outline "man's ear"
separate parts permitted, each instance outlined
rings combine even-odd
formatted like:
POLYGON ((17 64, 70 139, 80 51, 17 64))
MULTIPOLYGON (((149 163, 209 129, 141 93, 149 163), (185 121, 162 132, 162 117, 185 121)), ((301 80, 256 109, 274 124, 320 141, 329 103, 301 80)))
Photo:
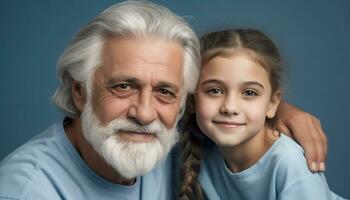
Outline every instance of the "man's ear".
POLYGON ((275 114, 276 114, 277 110, 282 98, 282 94, 281 90, 276 90, 278 91, 275 91, 272 95, 269 103, 267 112, 266 116, 269 120, 270 119, 274 118, 275 114))
POLYGON ((86 101, 86 97, 84 89, 80 83, 74 80, 73 79, 72 85, 72 89, 71 87, 73 100, 75 104, 75 105, 79 111, 82 111, 84 105, 86 101))

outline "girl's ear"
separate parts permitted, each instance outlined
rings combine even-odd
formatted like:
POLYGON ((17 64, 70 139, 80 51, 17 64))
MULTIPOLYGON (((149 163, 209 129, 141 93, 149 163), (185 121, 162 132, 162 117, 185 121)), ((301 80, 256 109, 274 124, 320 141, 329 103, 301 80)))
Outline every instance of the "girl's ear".
POLYGON ((271 97, 268 107, 267 113, 266 115, 268 119, 270 119, 274 118, 275 114, 276 114, 277 110, 282 98, 282 94, 281 90, 278 90, 274 92, 271 97))
POLYGON ((86 101, 84 89, 81 84, 74 80, 73 79, 72 86, 71 91, 72 89, 72 94, 73 100, 75 105, 79 111, 82 111, 84 105, 86 101))

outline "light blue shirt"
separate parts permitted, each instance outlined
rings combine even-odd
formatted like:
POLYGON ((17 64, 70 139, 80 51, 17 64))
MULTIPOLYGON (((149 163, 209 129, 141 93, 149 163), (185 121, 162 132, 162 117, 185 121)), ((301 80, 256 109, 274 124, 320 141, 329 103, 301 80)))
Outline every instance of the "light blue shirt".
POLYGON ((173 192, 171 176, 172 177, 171 155, 158 164, 156 168, 147 174, 141 177, 137 177, 135 184, 128 186, 115 184, 104 179, 98 175, 86 165, 72 145, 64 132, 63 121, 55 123, 42 133, 25 144, 4 159, 0 164, 0 199, 4 199, 9 200, 13 199, 24 200, 28 199, 33 200, 57 200, 61 199, 74 200, 134 200, 138 199, 147 200, 160 200, 171 199, 173 192))
POLYGON ((226 166, 223 156, 212 142, 208 141, 205 146, 201 171, 199 175, 199 180, 204 191, 208 199, 213 200, 220 199, 224 200, 228 199, 233 200, 323 200, 343 199, 330 191, 323 173, 310 173, 301 147, 291 139, 283 134, 261 158, 256 164, 241 172, 237 173, 232 173, 226 166))

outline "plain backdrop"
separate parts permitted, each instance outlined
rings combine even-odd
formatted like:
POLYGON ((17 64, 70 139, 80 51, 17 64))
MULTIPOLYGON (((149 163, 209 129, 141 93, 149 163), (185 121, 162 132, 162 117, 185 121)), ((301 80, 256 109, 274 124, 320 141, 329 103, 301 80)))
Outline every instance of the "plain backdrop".
MULTIPOLYGON (((348 129, 350 122, 349 94, 350 54, 350 0, 312 0, 308 1, 296 0, 282 1, 240 0, 214 1, 192 0, 155 1, 166 6, 179 15, 185 16, 198 35, 210 31, 227 28, 253 28, 261 30, 272 38, 280 50, 287 70, 285 82, 286 100, 315 115, 321 120, 323 128, 328 135, 329 145, 326 174, 331 189, 342 196, 349 198, 350 194, 348 188, 350 184, 350 159, 349 152, 350 133, 348 129)), ((13 150, 44 129, 56 120, 62 118, 62 114, 52 105, 50 98, 58 84, 55 72, 57 60, 65 47, 77 31, 101 11, 119 1, 98 0, 36 0, 32 1, 8 0, 0 0, 0 160, 13 150)))

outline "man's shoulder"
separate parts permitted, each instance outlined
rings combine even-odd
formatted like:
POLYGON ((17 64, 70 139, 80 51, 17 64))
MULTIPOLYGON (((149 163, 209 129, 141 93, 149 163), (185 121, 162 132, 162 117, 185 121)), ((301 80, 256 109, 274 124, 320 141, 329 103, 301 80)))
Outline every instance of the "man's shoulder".
POLYGON ((14 160, 17 160, 16 156, 14 155, 15 158, 9 158, 5 163, 1 163, 0 170, 0 197, 5 198, 9 198, 20 199, 25 192, 27 191, 30 186, 35 184, 35 179, 38 173, 38 168, 36 168, 36 164, 29 160, 25 161, 24 160, 19 162, 14 160))
POLYGON ((36 187, 40 188, 41 186, 40 181, 42 176, 45 176, 43 170, 49 166, 48 163, 56 157, 52 155, 57 154, 57 146, 55 134, 55 124, 54 124, 41 133, 30 140, 18 148, 2 160, 0 164, 0 197, 5 197, 11 199, 21 198, 21 196, 28 192, 29 188, 36 187))
POLYGON ((16 168, 20 168, 24 165, 30 163, 36 166, 39 161, 44 160, 45 156, 50 154, 49 152, 54 150, 57 146, 58 139, 57 134, 57 123, 54 123, 45 130, 34 137, 19 147, 3 159, 0 163, 0 172, 1 172, 11 166, 11 169, 16 168))
MULTIPOLYGON (((22 162, 15 166, 11 166, 15 163, 12 163, 0 169, 0 198, 11 199, 26 199, 32 197, 44 196, 49 193, 48 186, 49 188, 48 181, 49 179, 45 173, 40 166, 34 163, 26 162, 22 162)), ((39 199, 45 199, 44 197, 39 199)))

